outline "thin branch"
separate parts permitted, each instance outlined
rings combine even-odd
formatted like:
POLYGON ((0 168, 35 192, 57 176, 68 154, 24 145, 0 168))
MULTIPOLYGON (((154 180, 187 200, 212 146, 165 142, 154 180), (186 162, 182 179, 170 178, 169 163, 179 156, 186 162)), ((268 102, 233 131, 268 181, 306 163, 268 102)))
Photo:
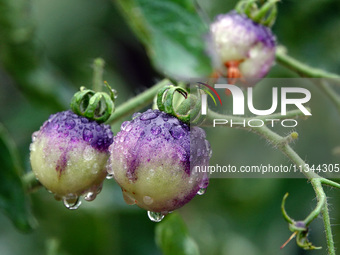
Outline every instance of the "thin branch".
POLYGON ((276 52, 276 61, 280 64, 286 67, 291 70, 296 72, 300 75, 304 77, 315 78, 325 78, 336 79, 340 79, 340 77, 338 74, 334 74, 323 70, 311 67, 289 56, 284 52, 283 47, 278 47, 277 51, 276 52))
POLYGON ((167 85, 171 85, 172 84, 168 79, 164 79, 156 84, 152 87, 140 94, 132 98, 126 102, 117 107, 114 113, 111 118, 106 122, 111 125, 113 124, 122 118, 132 114, 137 111, 147 106, 152 103, 153 100, 159 89, 167 85))

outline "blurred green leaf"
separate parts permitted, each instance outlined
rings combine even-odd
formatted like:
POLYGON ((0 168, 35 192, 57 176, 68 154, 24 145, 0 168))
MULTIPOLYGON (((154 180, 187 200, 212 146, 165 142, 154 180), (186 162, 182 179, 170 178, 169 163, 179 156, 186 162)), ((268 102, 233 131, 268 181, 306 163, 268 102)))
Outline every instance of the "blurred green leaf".
POLYGON ((38 46, 35 36, 35 28, 30 9, 30 1, 16 0, 10 1, 0 0, 0 35, 1 39, 0 44, 0 60, 4 69, 15 83, 29 99, 39 104, 41 104, 54 110, 61 110, 67 108, 70 98, 71 93, 67 83, 49 62, 44 58, 41 50, 38 46))
POLYGON ((207 33, 207 27, 197 14, 194 6, 193 1, 165 0, 161 1, 155 0, 117 0, 124 13, 127 21, 133 30, 144 44, 155 67, 162 72, 173 77, 180 78, 194 78, 208 76, 211 72, 211 65, 210 60, 205 51, 206 44, 204 38, 207 33))
POLYGON ((20 177, 22 173, 22 169, 20 163, 17 151, 14 143, 9 134, 0 122, 0 160, 1 164, 0 169, 0 210, 4 212, 12 221, 17 228, 23 231, 27 232, 33 228, 33 219, 29 211, 27 198, 20 177))
POLYGON ((196 255, 200 254, 198 247, 194 240, 190 237, 186 226, 180 215, 176 213, 173 213, 165 217, 165 218, 162 222, 157 224, 156 231, 156 243, 161 249, 164 255, 196 255))

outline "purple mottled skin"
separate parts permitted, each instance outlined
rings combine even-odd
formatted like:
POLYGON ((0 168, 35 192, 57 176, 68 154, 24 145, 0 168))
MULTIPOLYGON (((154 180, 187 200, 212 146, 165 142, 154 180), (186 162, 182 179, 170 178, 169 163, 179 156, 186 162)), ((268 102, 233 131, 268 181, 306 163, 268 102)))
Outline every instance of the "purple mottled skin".
POLYGON ((83 142, 87 143, 97 150, 100 151, 107 151, 109 146, 113 143, 113 135, 109 125, 105 125, 99 124, 84 117, 79 116, 71 111, 69 110, 67 111, 61 112, 51 115, 48 120, 43 126, 40 131, 52 135, 56 135, 60 137, 69 137, 72 142, 83 142))
POLYGON ((268 72, 274 63, 275 58, 276 40, 274 36, 269 28, 255 22, 243 14, 239 14, 235 10, 226 14, 218 15, 215 20, 210 26, 209 49, 210 54, 213 58, 215 67, 219 72, 223 73, 223 68, 227 68, 227 77, 230 78, 246 78, 244 79, 260 78, 264 77, 268 72))
POLYGON ((210 151, 210 144, 205 139, 205 133, 200 127, 190 127, 176 118, 158 110, 148 110, 142 114, 138 113, 133 116, 133 120, 122 123, 121 130, 114 139, 114 143, 110 147, 110 156, 108 172, 113 175, 117 182, 122 188, 125 201, 130 204, 135 204, 149 211, 166 213, 181 207, 192 199, 197 193, 200 188, 206 188, 208 185, 208 177, 206 173, 199 173, 195 171, 195 166, 209 165, 210 151))
POLYGON ((246 16, 247 15, 237 13, 236 11, 232 11, 227 14, 221 14, 216 17, 215 22, 220 22, 227 18, 227 17, 233 20, 235 26, 239 25, 240 26, 249 33, 252 33, 256 35, 256 41, 258 42, 262 42, 266 47, 270 48, 274 48, 276 44, 275 42, 275 38, 272 33, 270 29, 267 27, 255 22, 246 16))
POLYGON ((109 125, 100 124, 77 115, 70 111, 65 111, 51 115, 38 132, 35 132, 32 137, 32 143, 30 147, 31 153, 30 157, 32 169, 36 176, 43 185, 52 192, 61 197, 72 194, 78 196, 91 189, 92 186, 98 187, 106 177, 105 165, 109 155, 108 148, 113 141, 113 135, 109 125))

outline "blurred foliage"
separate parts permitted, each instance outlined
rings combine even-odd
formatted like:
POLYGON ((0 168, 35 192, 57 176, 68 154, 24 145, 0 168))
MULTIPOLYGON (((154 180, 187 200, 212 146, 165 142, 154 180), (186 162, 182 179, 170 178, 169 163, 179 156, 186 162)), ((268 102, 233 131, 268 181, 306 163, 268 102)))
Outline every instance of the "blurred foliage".
POLYGON ((32 229, 33 225, 33 220, 28 206, 29 202, 25 192, 23 184, 20 178, 23 173, 22 168, 15 145, 9 134, 0 123, 0 160, 1 164, 0 179, 0 211, 4 211, 8 217, 12 220, 15 226, 20 230, 26 232, 32 229))
MULTIPOLYGON (((49 115, 61 109, 66 109, 73 93, 81 86, 90 86, 92 77, 91 62, 97 57, 103 57, 107 63, 104 78, 119 92, 118 105, 149 87, 162 77, 161 72, 171 73, 198 56, 203 62, 196 64, 206 69, 205 57, 196 52, 203 48, 197 33, 204 30, 201 20, 213 20, 217 14, 231 11, 237 0, 199 0, 201 21, 194 18, 194 5, 189 1, 170 0, 164 1, 139 0, 119 1, 119 7, 115 1, 101 0, 46 1, 40 0, 0 0, 0 119, 17 146, 19 155, 26 171, 30 171, 29 160, 29 146, 32 133, 37 130, 49 115), (140 40, 133 33, 126 22, 126 14, 121 14, 121 7, 128 4, 146 6, 156 3, 157 9, 150 9, 144 21, 152 33, 146 35, 152 37, 140 40), (161 33, 159 28, 168 20, 174 22, 175 26, 161 33), (177 50, 175 55, 157 55, 162 49, 177 50), (181 49, 180 44, 187 40, 182 33, 193 36, 194 43, 190 40, 181 49), (187 56, 186 49, 198 47, 187 56), (185 18, 189 21, 184 25, 178 22, 185 18), (164 10, 168 15, 161 15, 164 10)), ((280 213, 281 199, 286 192, 290 193, 286 211, 293 217, 301 220, 309 213, 315 203, 312 187, 303 179, 212 179, 206 194, 197 198, 178 211, 188 228, 188 234, 197 244, 201 254, 222 255, 310 254, 296 246, 293 242, 280 252, 279 247, 291 235, 280 213)), ((182 222, 178 215, 166 217, 163 225, 157 225, 149 220, 144 210, 125 204, 118 186, 112 181, 106 181, 102 192, 94 202, 84 204, 76 211, 69 211, 59 202, 54 201, 53 195, 42 189, 32 195, 33 212, 39 224, 38 228, 30 234, 20 234, 6 217, 0 214, 0 255, 27 254, 146 254, 162 254, 154 239, 156 226, 160 229, 170 221, 182 222)), ((279 15, 273 29, 278 41, 286 46, 291 55, 316 67, 320 67, 335 72, 340 72, 339 16, 340 2, 336 0, 321 0, 287 1, 279 2, 279 15)), ((314 87, 312 103, 313 117, 299 125, 300 138, 294 147, 301 156, 313 162, 339 162, 339 157, 331 154, 332 149, 339 144, 339 118, 332 106, 318 89, 314 87)), ((256 135, 233 129, 206 130, 214 152, 211 165, 221 160, 251 165, 267 159, 276 164, 287 163, 287 159, 256 135)), ((336 190, 328 190, 335 242, 340 243, 340 232, 338 215, 340 196, 336 190)), ((312 223, 310 240, 317 246, 323 246, 323 250, 312 254, 324 254, 326 245, 321 219, 312 223)), ((292 77, 297 75, 279 66, 275 66, 269 77, 292 77)), ((1 172, 6 168, 6 161, 2 161, 1 172)), ((8 160, 4 153, 6 149, 1 148, 2 155, 8 160)), ((118 133, 119 124, 112 128, 118 133)), ((196 66, 190 71, 197 72, 196 66)))
POLYGON ((182 1, 166 0, 162 1, 146 0, 128 0, 117 1, 124 11, 127 20, 135 32, 144 44, 155 67, 156 68, 167 75, 178 79, 183 78, 188 78, 207 77, 211 72, 211 68, 210 61, 205 51, 205 42, 201 39, 207 32, 207 26, 198 16, 193 2, 188 0, 182 1), (181 60, 177 59, 180 55, 181 60))
POLYGON ((157 225, 155 232, 156 238, 156 242, 163 252, 164 255, 175 255, 173 254, 182 255, 199 255, 199 252, 197 244, 194 241, 189 235, 187 228, 183 220, 180 215, 176 213, 172 213, 165 218, 162 222, 157 225))

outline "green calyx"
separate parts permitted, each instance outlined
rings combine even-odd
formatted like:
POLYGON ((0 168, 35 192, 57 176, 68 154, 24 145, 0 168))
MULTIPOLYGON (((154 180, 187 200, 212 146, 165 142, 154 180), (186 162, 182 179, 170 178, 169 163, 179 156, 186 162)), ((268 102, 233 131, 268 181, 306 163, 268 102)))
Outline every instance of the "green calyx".
POLYGON ((71 107, 72 111, 78 115, 83 116, 91 120, 94 120, 99 123, 102 123, 109 119, 115 109, 114 101, 116 97, 116 91, 109 86, 107 82, 104 82, 106 86, 110 92, 110 96, 107 92, 96 92, 92 90, 86 89, 85 87, 81 87, 79 92, 75 93, 71 101, 71 107))
POLYGON ((301 221, 296 221, 290 217, 287 213, 285 209, 285 203, 288 196, 288 193, 286 193, 282 200, 281 209, 284 218, 289 224, 289 230, 294 233, 290 236, 290 237, 281 247, 281 249, 285 247, 286 244, 295 237, 296 237, 296 242, 298 246, 306 250, 310 250, 321 249, 321 247, 317 247, 312 244, 308 239, 308 226, 311 222, 307 220, 301 221))
POLYGON ((241 0, 237 5, 235 9, 240 14, 244 14, 255 22, 263 25, 268 27, 272 27, 275 22, 277 14, 277 3, 281 0, 241 0))
POLYGON ((159 110, 167 113, 177 118, 183 122, 189 124, 190 122, 194 124, 192 120, 196 120, 200 115, 201 103, 195 95, 190 94, 184 89, 182 87, 170 85, 160 89, 157 95, 157 105, 159 110), (181 94, 185 98, 177 107, 173 106, 176 104, 174 99, 176 92, 181 94))

